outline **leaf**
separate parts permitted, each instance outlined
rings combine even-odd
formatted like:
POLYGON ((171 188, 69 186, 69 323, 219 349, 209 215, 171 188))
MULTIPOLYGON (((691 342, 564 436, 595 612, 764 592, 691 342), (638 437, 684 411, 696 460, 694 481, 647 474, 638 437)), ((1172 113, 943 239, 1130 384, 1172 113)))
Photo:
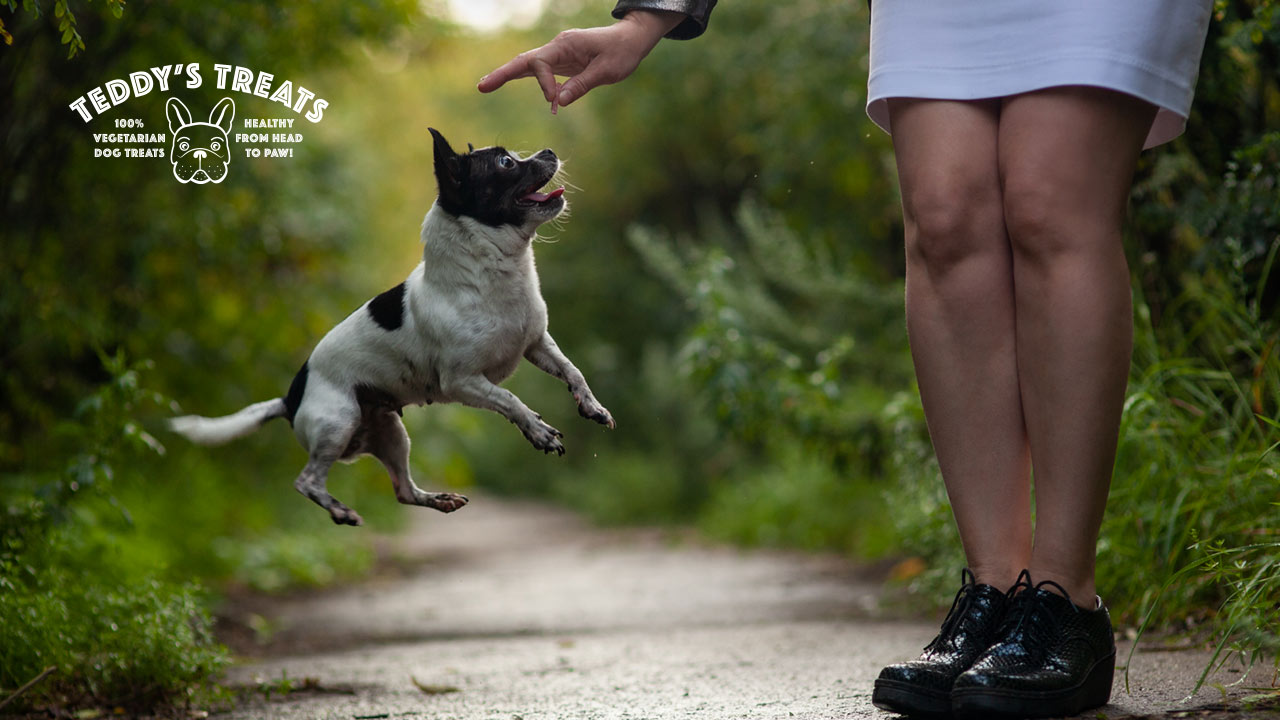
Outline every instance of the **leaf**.
POLYGON ((410 676, 411 681, 419 690, 428 695, 439 695, 460 692, 460 688, 455 686, 447 685, 425 684, 416 679, 416 677, 410 676))

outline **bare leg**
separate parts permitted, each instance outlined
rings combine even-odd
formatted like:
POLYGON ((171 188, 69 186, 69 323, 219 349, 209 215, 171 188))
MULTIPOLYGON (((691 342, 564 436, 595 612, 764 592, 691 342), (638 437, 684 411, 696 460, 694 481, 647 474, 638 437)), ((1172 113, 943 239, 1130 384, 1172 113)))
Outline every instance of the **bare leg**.
POLYGON ((387 470, 392 480, 396 496, 400 503, 428 507, 447 513, 458 509, 467 504, 468 500, 465 496, 453 493, 432 493, 421 490, 412 480, 408 463, 410 446, 410 441, 400 417, 392 412, 385 412, 370 417, 369 452, 379 459, 387 470))
POLYGON ((1029 459, 1020 398, 1015 340, 1013 269, 1002 209, 997 163, 998 103, 892 99, 889 107, 903 202, 907 257, 906 312, 912 354, 931 438, 942 472, 968 562, 979 582, 1006 589, 1029 563, 1031 548, 1029 459))
POLYGON ((1066 86, 1005 99, 999 124, 999 161, 1006 222, 1012 247, 1016 302, 1018 375, 1035 476, 1037 519, 1030 569, 1034 581, 1054 580, 1082 606, 1092 607, 1096 544, 1109 490, 1132 346, 1132 312, 1128 270, 1121 243, 1121 226, 1137 157, 1156 109, 1133 97, 1096 88, 1066 86))

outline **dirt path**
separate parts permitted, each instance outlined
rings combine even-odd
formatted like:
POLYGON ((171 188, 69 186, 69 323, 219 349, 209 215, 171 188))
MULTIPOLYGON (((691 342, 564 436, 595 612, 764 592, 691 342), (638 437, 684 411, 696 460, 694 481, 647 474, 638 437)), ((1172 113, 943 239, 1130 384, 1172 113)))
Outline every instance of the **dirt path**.
MULTIPOLYGON (((272 629, 270 642, 230 671, 232 683, 260 687, 223 718, 433 718, 457 720, 666 719, 818 719, 893 717, 870 706, 870 687, 882 665, 914 656, 937 630, 934 622, 891 620, 878 606, 879 587, 839 558, 715 548, 652 531, 601 531, 558 509, 481 497, 452 517, 423 512, 394 550, 410 570, 336 592, 260 605, 255 623, 272 629)), ((1202 653, 1149 652, 1135 656, 1127 695, 1121 677, 1105 716, 1116 718, 1201 706, 1222 698, 1211 688, 1185 704, 1181 701, 1204 662, 1202 653)), ((1270 675, 1256 669, 1246 684, 1266 685, 1270 675)), ((1222 680, 1234 683, 1241 674, 1223 673, 1222 680)))

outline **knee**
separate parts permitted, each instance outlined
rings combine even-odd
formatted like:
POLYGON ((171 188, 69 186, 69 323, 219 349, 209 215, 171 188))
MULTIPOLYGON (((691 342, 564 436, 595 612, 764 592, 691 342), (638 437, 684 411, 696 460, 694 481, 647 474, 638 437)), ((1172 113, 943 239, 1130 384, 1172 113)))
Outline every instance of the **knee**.
POLYGON ((1057 187, 1042 176, 1037 178, 1008 178, 1003 189, 1003 204, 1004 220, 1012 250, 1016 258, 1023 264, 1050 269, 1066 261, 1098 251, 1115 252, 1120 246, 1121 217, 1113 217, 1110 212, 1089 207, 1089 203, 1075 201, 1069 189, 1057 187))
POLYGON ((1012 249, 1018 255, 1030 260, 1050 259, 1067 249, 1059 229, 1064 219, 1060 208, 1048 183, 1011 180, 1006 183, 1003 193, 1004 218, 1012 249))
POLYGON ((905 196, 903 203, 908 264, 922 269, 932 277, 942 277, 961 264, 998 247, 1003 250, 1003 231, 999 197, 971 183, 944 181, 917 189, 905 196))

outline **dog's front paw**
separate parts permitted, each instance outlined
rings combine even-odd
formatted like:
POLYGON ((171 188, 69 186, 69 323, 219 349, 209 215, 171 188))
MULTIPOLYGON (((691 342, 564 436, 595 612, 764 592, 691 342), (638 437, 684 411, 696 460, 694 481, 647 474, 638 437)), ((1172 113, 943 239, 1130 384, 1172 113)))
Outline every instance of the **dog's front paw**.
POLYGON ((521 429, 525 436, 534 447, 546 453, 554 452, 562 456, 566 450, 560 440, 564 436, 561 432, 543 421, 539 415, 531 425, 521 429))
POLYGON ((599 403, 591 393, 588 391, 582 394, 574 393, 580 416, 592 420, 613 430, 617 426, 610 413, 603 405, 599 403))

